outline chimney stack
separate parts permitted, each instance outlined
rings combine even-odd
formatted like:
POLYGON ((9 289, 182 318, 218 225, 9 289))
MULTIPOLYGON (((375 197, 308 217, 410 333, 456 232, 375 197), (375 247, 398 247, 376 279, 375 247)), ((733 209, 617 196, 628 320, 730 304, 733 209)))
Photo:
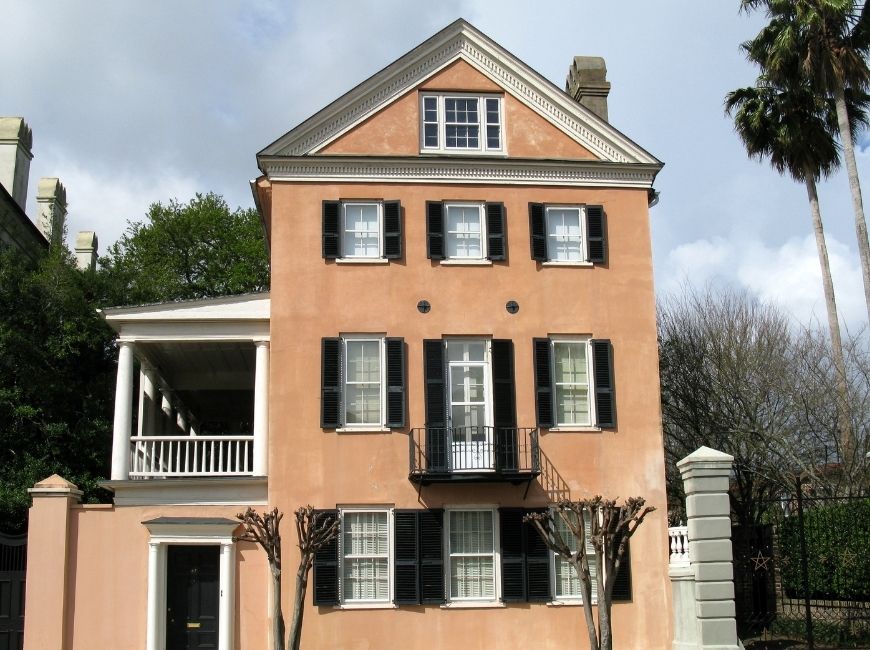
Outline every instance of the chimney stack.
POLYGON ((570 66, 566 82, 566 92, 582 105, 589 109, 604 121, 608 121, 607 99, 611 86, 606 77, 606 66, 603 57, 581 56, 576 56, 570 66))
POLYGON ((75 247, 75 255, 78 268, 83 271, 91 271, 95 270, 97 255, 98 240, 94 231, 79 231, 76 236, 75 247))
POLYGON ((66 192, 64 187, 57 178, 45 178, 40 178, 38 185, 37 202, 38 211, 37 218, 37 226, 51 246, 55 246, 61 244, 63 240, 67 210, 66 192))
POLYGON ((0 117, 0 182, 24 212, 26 203, 30 163, 32 157, 32 133, 22 117, 0 117))

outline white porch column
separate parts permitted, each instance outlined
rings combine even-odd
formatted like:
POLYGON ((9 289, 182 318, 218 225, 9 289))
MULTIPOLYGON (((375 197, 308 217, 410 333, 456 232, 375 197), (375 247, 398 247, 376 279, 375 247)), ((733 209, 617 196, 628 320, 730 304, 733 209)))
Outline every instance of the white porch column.
POLYGON ((234 546, 231 540, 221 541, 220 554, 220 577, 218 650, 232 650, 233 646, 234 598, 234 581, 233 577, 234 567, 234 546))
POLYGON ((159 650, 162 630, 158 620, 161 600, 163 600, 160 587, 160 554, 161 546, 159 542, 151 541, 149 545, 148 572, 146 629, 146 650, 159 650))
POLYGON ((173 405, 168 393, 161 391, 162 396, 161 401, 161 410, 162 414, 161 421, 161 435, 174 435, 173 426, 174 426, 173 409, 173 405))
POLYGON ((114 417, 111 480, 125 480, 129 478, 130 449, 130 437, 132 433, 133 370, 133 355, 132 342, 122 340, 119 344, 118 369, 117 373, 114 417))
POLYGON ((268 341, 256 341, 256 364, 254 398, 254 420, 253 429, 254 439, 253 444, 254 448, 253 471, 254 476, 266 476, 268 472, 269 403, 269 357, 270 349, 268 341))
POLYGON ((160 396, 157 384, 157 375, 155 369, 146 363, 142 361, 140 373, 139 414, 138 435, 157 435, 161 432, 158 427, 160 414, 160 396))

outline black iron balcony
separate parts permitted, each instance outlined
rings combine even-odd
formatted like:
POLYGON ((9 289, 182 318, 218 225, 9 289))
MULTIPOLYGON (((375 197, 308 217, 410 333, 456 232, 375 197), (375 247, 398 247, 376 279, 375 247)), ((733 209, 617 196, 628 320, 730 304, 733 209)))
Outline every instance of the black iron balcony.
POLYGON ((454 482, 509 482, 516 483, 529 482, 540 474, 540 464, 537 428, 479 426, 461 427, 425 427, 412 429, 409 439, 410 447, 410 470, 409 477, 412 482, 423 484, 454 482))

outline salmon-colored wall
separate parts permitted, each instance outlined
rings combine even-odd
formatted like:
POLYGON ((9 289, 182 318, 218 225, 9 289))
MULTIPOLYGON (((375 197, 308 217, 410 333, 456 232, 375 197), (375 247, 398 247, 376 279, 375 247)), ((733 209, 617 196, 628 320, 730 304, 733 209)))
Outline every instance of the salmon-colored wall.
MULTIPOLYGON (((70 511, 69 536, 69 557, 66 596, 67 604, 65 650, 93 650, 97 649, 140 650, 145 647, 146 633, 149 533, 141 522, 160 517, 217 517, 234 518, 239 507, 167 506, 129 507, 95 506, 74 506, 70 511)), ((267 646, 268 622, 267 618, 268 568, 264 552, 250 543, 237 543, 236 547, 236 592, 235 649, 240 650, 261 650, 267 646)), ((30 534, 28 551, 35 557, 52 557, 59 539, 30 534)), ((38 617, 42 605, 28 602, 27 620, 38 617)))
MULTIPOLYGON (((669 637, 666 516, 652 272, 646 190, 387 184, 273 184, 271 329, 270 502, 287 511, 307 502, 319 507, 387 504, 403 509, 468 504, 534 507, 548 503, 540 482, 534 482, 525 501, 524 487, 506 484, 426 486, 420 496, 408 477, 408 432, 342 433, 320 429, 320 338, 345 333, 381 333, 404 338, 407 344, 409 425, 424 426, 422 340, 447 335, 480 335, 514 340, 518 426, 535 426, 532 339, 550 334, 585 334, 613 340, 618 424, 617 431, 548 433, 540 445, 556 472, 569 484, 572 498, 602 494, 613 497, 641 495, 660 510, 649 517, 632 541, 633 603, 615 606, 616 647, 665 647, 669 637), (321 200, 353 198, 400 199, 404 210, 405 258, 383 265, 341 264, 321 259, 321 200), (424 209, 426 200, 503 201, 507 217, 508 260, 484 266, 450 266, 427 260, 424 209), (603 204, 607 216, 609 264, 588 268, 543 267, 530 258, 528 202, 603 204), (417 312, 416 303, 423 298, 433 305, 428 315, 417 312), (510 316, 504 308, 509 299, 519 302, 519 313, 510 316)), ((337 612, 325 607, 305 622, 306 648, 391 648, 399 638, 405 648, 455 647, 472 639, 485 639, 496 647, 562 648, 585 636, 580 609, 512 605, 510 615, 498 609, 459 611, 431 607, 337 612)))
MULTIPOLYGON (((504 92, 501 88, 461 59, 453 63, 373 116, 356 126, 322 149, 320 154, 403 156, 415 156, 420 154, 419 90, 477 92, 504 92)), ((511 95, 505 93, 504 108, 507 155, 518 158, 564 159, 596 159, 593 154, 511 95)))

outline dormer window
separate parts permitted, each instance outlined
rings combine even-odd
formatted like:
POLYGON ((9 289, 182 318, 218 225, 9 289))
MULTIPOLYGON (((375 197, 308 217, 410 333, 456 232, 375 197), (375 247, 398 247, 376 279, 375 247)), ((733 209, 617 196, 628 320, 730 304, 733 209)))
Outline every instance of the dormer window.
POLYGON ((503 104, 502 97, 498 95, 481 95, 434 93, 429 93, 421 95, 421 151, 426 152, 477 153, 503 153, 503 104))

